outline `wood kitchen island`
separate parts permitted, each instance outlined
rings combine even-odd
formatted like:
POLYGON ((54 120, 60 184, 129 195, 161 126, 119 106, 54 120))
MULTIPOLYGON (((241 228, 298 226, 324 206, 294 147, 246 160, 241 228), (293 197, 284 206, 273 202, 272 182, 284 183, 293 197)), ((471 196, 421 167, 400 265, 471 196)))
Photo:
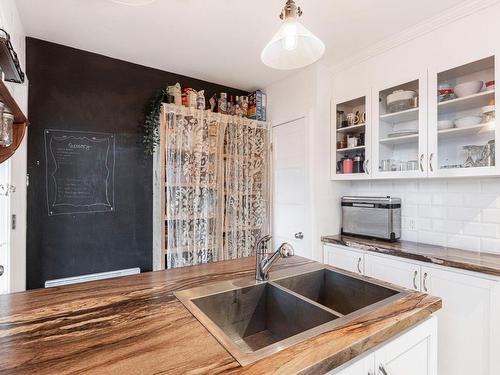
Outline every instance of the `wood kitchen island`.
MULTIPOLYGON (((176 298, 172 292, 220 281, 255 276, 255 257, 241 259, 179 269, 146 273, 138 275, 48 289, 43 289, 0 296, 0 373, 28 374, 206 374, 234 373, 243 374, 323 374, 395 336, 399 333, 425 319, 441 307, 441 299, 418 292, 411 292, 406 297, 357 317, 354 321, 291 347, 243 368, 176 298)), ((278 261, 273 270, 289 269, 293 274, 293 267, 315 263, 309 260, 297 256, 278 261)))

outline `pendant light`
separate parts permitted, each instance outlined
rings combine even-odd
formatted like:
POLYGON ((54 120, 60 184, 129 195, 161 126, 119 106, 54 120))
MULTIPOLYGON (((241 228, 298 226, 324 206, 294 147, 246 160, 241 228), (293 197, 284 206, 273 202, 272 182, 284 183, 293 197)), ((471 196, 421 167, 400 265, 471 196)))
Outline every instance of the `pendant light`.
POLYGON ((283 24, 275 35, 262 51, 261 55, 261 59, 264 64, 272 68, 282 70, 289 70, 301 68, 311 64, 315 62, 321 58, 325 51, 325 47, 324 43, 299 22, 299 17, 303 14, 299 6, 298 8, 293 0, 287 0, 279 19, 283 19, 283 24))

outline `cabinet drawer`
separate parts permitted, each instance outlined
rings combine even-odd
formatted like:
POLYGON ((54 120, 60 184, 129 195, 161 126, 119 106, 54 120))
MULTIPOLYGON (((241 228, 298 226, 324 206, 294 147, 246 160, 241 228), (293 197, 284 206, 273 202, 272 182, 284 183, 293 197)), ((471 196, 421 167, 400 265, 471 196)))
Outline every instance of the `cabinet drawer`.
POLYGON ((365 254, 365 275, 410 289, 421 291, 421 273, 420 266, 410 263, 379 256, 369 254, 365 254))
POLYGON ((324 245, 325 257, 325 263, 332 266, 346 270, 351 272, 360 274, 364 274, 364 254, 353 250, 349 250, 341 247, 333 246, 328 246, 324 245))

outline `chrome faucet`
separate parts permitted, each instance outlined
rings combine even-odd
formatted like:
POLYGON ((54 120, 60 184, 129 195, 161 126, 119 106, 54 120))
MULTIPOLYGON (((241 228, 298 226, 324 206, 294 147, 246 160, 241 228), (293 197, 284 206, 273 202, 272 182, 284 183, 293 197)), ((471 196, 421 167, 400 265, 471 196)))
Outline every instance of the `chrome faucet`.
POLYGON ((286 243, 281 244, 279 248, 275 252, 271 254, 267 252, 267 242, 271 240, 272 236, 270 235, 266 235, 260 239, 257 243, 255 248, 256 258, 256 280, 261 281, 267 281, 269 278, 269 270, 275 261, 280 257, 286 258, 290 257, 294 255, 294 249, 290 244, 286 243))

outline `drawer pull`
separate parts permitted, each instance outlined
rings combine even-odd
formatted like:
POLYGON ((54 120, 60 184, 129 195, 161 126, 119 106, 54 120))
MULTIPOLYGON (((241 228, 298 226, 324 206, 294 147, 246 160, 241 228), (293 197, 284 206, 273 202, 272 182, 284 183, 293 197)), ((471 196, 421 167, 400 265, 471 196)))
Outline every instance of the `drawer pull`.
POLYGON ((424 273, 423 280, 423 288, 425 292, 429 292, 428 291, 427 284, 426 286, 428 274, 426 273, 424 273))
POLYGON ((361 265, 362 259, 360 256, 357 263, 357 268, 359 273, 362 274, 361 265))
POLYGON ((418 290, 417 284, 416 281, 418 275, 418 271, 415 271, 414 274, 413 279, 413 283, 414 289, 418 290))

